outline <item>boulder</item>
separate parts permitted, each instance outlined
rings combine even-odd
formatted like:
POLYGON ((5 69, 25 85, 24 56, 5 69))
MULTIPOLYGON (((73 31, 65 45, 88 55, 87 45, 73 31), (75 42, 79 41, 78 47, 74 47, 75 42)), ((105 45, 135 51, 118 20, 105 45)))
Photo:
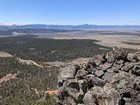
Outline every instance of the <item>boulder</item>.
POLYGON ((130 53, 127 55, 127 59, 132 62, 136 62, 140 61, 140 52, 136 52, 134 53, 130 53))
POLYGON ((115 62, 116 60, 120 60, 127 61, 127 54, 128 54, 125 50, 118 48, 114 48, 112 52, 108 52, 106 56, 108 62, 111 63, 115 62))
POLYGON ((85 95, 83 99, 84 105, 96 105, 96 97, 94 97, 91 91, 88 91, 85 95))
POLYGON ((110 80, 113 76, 113 75, 117 74, 113 72, 105 72, 105 73, 102 78, 104 81, 110 81, 110 80))
POLYGON ((140 65, 135 65, 133 69, 132 70, 132 74, 137 75, 135 76, 140 76, 140 65))
POLYGON ((112 72, 119 73, 119 69, 116 67, 112 67, 108 69, 107 68, 107 72, 112 72))
POLYGON ((101 70, 105 71, 106 70, 112 67, 112 64, 110 63, 105 63, 101 66, 101 70))
POLYGON ((73 98, 71 97, 66 97, 65 100, 64 100, 62 105, 77 105, 77 104, 73 98))
POLYGON ((96 76, 99 77, 103 76, 104 75, 104 71, 102 70, 96 70, 95 73, 96 76))
POLYGON ((84 76, 89 72, 85 71, 85 69, 83 67, 81 70, 80 68, 77 72, 76 76, 74 77, 79 78, 84 78, 84 76))
POLYGON ((112 78, 111 77, 109 82, 112 83, 110 84, 115 83, 123 79, 124 78, 126 78, 122 75, 121 74, 121 73, 114 75, 112 78))
POLYGON ((122 70, 127 72, 133 68, 135 66, 132 64, 127 62, 121 69, 122 70))
POLYGON ((69 79, 66 83, 65 91, 67 91, 70 97, 71 95, 72 99, 73 97, 77 104, 78 103, 82 103, 82 98, 83 100, 84 95, 87 91, 87 86, 85 81, 81 80, 73 79, 69 79))
POLYGON ((105 88, 95 87, 97 86, 94 87, 89 91, 86 93, 83 99, 84 104, 87 105, 95 105, 93 104, 98 105, 116 105, 117 104, 119 100, 119 96, 116 90, 115 89, 107 90, 105 88))
POLYGON ((105 81, 99 78, 92 75, 88 76, 87 77, 88 85, 92 86, 89 88, 91 88, 95 85, 101 87, 102 87, 106 84, 105 81))
POLYGON ((72 78, 74 78, 78 69, 78 66, 76 65, 69 65, 69 66, 62 68, 61 67, 60 73, 58 79, 59 81, 66 80, 72 78))

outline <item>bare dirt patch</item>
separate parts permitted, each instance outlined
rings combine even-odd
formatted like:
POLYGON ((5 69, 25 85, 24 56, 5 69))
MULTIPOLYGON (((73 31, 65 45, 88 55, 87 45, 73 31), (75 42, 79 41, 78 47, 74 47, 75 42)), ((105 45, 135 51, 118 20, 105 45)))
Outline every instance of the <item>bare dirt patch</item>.
POLYGON ((39 64, 34 61, 30 60, 24 60, 20 58, 18 58, 16 59, 20 62, 19 63, 23 64, 32 65, 39 66, 37 67, 43 68, 43 66, 39 64))
POLYGON ((44 92, 47 93, 50 95, 56 95, 58 91, 59 90, 51 90, 44 92))
POLYGON ((39 91, 35 88, 30 88, 35 91, 36 94, 39 94, 39 91))
POLYGON ((9 81, 9 80, 17 78, 15 77, 20 73, 14 73, 16 74, 8 74, 5 76, 1 78, 0 79, 0 84, 3 82, 9 81))
POLYGON ((0 57, 14 57, 12 55, 7 52, 0 51, 0 57))
POLYGON ((92 58, 80 58, 76 59, 64 62, 60 61, 46 62, 42 62, 47 65, 52 66, 60 67, 73 64, 73 65, 76 64, 81 65, 82 64, 86 64, 89 60, 90 59, 92 58))

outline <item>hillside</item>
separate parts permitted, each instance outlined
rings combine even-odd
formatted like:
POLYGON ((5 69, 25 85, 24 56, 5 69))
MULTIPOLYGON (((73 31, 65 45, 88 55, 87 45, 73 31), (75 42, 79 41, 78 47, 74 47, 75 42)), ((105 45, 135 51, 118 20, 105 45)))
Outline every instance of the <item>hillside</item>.
POLYGON ((60 68, 65 66, 68 64, 82 63, 81 60, 88 61, 84 58, 88 58, 99 53, 102 54, 107 52, 112 48, 106 47, 105 47, 95 44, 96 40, 58 40, 42 38, 37 38, 26 36, 17 36, 13 37, 4 37, 0 38, 0 52, 1 50, 0 57, 0 104, 3 105, 21 105, 19 104, 26 105, 54 105, 55 103, 55 98, 52 94, 57 92, 57 86, 59 70, 60 68), (59 64, 61 63, 59 62, 63 62, 64 65, 56 65, 56 61, 59 64), (109 49, 107 50, 103 50, 105 49, 109 49))

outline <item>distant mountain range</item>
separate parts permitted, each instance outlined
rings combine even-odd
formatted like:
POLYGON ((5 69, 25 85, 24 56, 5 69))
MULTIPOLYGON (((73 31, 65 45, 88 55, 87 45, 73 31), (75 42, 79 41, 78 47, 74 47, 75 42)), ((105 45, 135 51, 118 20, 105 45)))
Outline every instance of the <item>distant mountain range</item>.
POLYGON ((0 25, 0 29, 140 29, 140 25, 91 25, 87 24, 81 25, 53 25, 39 24, 29 24, 25 25, 0 25))

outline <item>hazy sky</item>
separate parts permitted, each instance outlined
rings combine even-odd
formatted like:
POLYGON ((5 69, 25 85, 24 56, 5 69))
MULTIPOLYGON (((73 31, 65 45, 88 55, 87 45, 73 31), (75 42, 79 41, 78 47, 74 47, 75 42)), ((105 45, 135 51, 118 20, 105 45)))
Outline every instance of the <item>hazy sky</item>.
POLYGON ((111 25, 127 25, 125 24, 132 25, 140 25, 140 0, 0 0, 0 24, 6 23, 11 24, 15 23, 16 24, 84 24, 111 25))

